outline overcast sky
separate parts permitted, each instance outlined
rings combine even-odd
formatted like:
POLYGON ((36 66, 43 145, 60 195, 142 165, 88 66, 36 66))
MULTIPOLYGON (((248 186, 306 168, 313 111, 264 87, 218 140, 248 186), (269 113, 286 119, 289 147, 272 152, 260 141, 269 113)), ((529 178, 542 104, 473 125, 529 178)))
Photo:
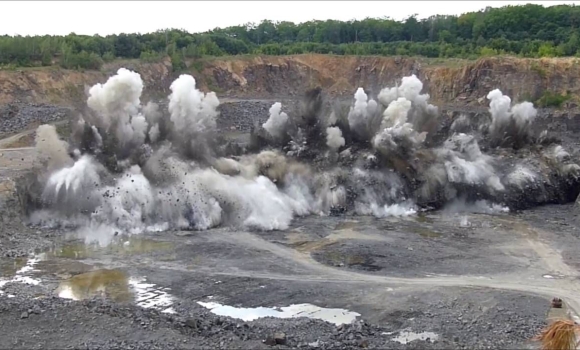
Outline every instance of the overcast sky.
POLYGON ((482 9, 488 6, 497 7, 529 3, 534 3, 549 6, 559 4, 575 4, 580 5, 580 1, 473 1, 468 1, 231 1, 99 1, 1 1, 0 34, 40 35, 44 34, 57 35, 65 35, 72 32, 89 35, 97 34, 104 35, 122 33, 145 33, 168 28, 184 29, 190 32, 200 32, 219 27, 224 27, 269 19, 275 21, 285 20, 299 23, 314 19, 319 20, 334 19, 341 20, 360 19, 385 16, 398 20, 404 19, 412 14, 418 14, 420 19, 436 14, 455 15, 482 9))

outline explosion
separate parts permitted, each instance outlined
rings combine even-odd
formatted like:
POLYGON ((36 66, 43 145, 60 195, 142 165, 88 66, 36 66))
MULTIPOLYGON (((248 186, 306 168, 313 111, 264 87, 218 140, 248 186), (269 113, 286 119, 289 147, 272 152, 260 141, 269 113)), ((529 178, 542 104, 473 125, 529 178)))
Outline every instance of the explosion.
POLYGON ((423 84, 416 76, 405 77, 399 86, 381 90, 376 100, 359 87, 349 109, 327 108, 320 89, 309 91, 298 111, 284 113, 282 103, 273 103, 267 121, 252 132, 253 143, 241 154, 233 152, 227 140, 220 138, 216 123, 219 101, 216 95, 199 91, 192 76, 182 75, 171 84, 167 111, 152 101, 142 104, 141 97, 144 85, 138 73, 122 68, 104 84, 97 84, 88 91, 87 111, 74 122, 74 130, 68 143, 59 139, 53 126, 43 125, 38 128, 36 144, 39 160, 30 195, 36 204, 30 220, 35 224, 106 227, 113 231, 134 233, 165 230, 204 230, 219 226, 227 226, 265 230, 287 229, 295 216, 354 214, 380 217, 410 215, 420 210, 437 209, 467 202, 478 208, 483 204, 514 209, 545 203, 566 201, 578 194, 580 166, 572 162, 570 154, 559 145, 543 148, 531 129, 537 112, 531 103, 525 102, 512 107, 510 98, 495 90, 489 93, 490 117, 475 129, 468 115, 458 116, 446 130, 436 108, 429 103, 429 94, 422 94, 423 84), (516 158, 502 156, 505 152, 518 153, 516 158), (434 136, 446 132, 445 139, 434 136))

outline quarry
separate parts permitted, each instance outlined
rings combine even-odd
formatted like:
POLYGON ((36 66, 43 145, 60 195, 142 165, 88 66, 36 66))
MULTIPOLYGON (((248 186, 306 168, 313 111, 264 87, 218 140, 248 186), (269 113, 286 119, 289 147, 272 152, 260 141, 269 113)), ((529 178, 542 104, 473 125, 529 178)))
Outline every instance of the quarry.
POLYGON ((576 58, 533 59, 502 57, 439 61, 398 57, 310 55, 208 58, 189 72, 173 73, 169 60, 151 64, 128 60, 107 64, 101 71, 71 71, 54 67, 0 72, 0 319, 2 348, 163 349, 167 348, 442 349, 490 348, 537 349, 534 337, 554 318, 578 319, 580 295, 576 197, 580 192, 578 93, 576 58), (533 105, 548 90, 575 97, 558 109, 533 105), (562 298, 562 308, 551 307, 552 298, 562 298))

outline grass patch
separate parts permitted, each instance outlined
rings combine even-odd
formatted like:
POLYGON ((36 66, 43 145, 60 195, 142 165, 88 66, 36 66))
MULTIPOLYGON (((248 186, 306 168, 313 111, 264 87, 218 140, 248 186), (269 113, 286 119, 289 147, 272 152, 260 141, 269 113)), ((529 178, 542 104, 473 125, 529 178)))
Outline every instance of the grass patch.
POLYGON ((566 95, 556 93, 549 91, 545 91, 543 95, 537 100, 534 102, 537 106, 545 108, 550 107, 558 108, 562 106, 562 104, 569 100, 572 97, 568 94, 564 94, 566 95))

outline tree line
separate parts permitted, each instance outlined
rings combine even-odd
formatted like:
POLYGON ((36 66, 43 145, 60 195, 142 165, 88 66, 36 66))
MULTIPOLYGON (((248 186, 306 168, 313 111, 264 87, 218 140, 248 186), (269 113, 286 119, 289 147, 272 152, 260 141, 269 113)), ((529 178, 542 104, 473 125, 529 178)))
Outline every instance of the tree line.
POLYGON ((185 68, 185 59, 215 56, 252 54, 277 55, 312 53, 347 55, 391 55, 449 58, 470 58, 506 54, 524 57, 556 57, 580 55, 580 7, 572 5, 561 5, 546 7, 533 4, 489 8, 456 16, 434 16, 419 20, 415 14, 401 21, 386 18, 368 18, 363 20, 341 21, 331 20, 300 23, 263 21, 258 24, 250 23, 243 25, 215 29, 202 33, 189 33, 183 30, 172 29, 143 34, 124 34, 104 36, 92 36, 71 34, 64 36, 0 36, 0 67, 27 67, 59 65, 65 68, 99 69, 103 63, 119 58, 153 61, 169 56, 175 69, 185 68))

